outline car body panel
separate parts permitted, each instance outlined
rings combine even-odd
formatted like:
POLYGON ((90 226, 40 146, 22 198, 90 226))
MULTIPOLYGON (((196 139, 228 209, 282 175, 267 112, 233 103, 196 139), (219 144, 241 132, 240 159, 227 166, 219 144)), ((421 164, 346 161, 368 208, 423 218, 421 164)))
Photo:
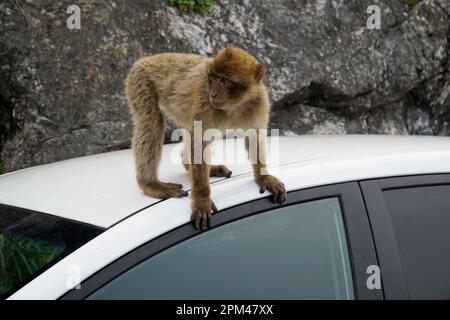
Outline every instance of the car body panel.
MULTIPOLYGON (((68 160, 26 169, 0 176, 0 203, 50 214, 106 228, 114 224, 141 209, 155 204, 161 200, 146 197, 136 185, 133 155, 130 150, 125 150, 68 160)), ((274 156, 268 162, 276 168, 291 163, 302 163, 306 166, 318 164, 326 166, 331 162, 345 161, 348 156, 360 159, 370 155, 376 155, 380 161, 365 170, 389 174, 389 170, 383 163, 383 157, 396 154, 405 156, 419 152, 450 150, 450 138, 365 135, 367 136, 350 135, 346 136, 322 136, 280 137, 279 149, 274 148, 274 156)), ((161 181, 182 183, 186 190, 190 189, 189 177, 181 164, 181 144, 165 145, 159 172, 161 181)), ((247 161, 231 164, 225 158, 222 162, 223 154, 221 147, 216 147, 213 159, 216 163, 225 163, 233 172, 234 179, 226 183, 237 183, 238 175, 251 173, 251 167, 247 161)), ((246 155, 242 139, 226 140, 226 149, 236 143, 235 155, 246 155)), ((328 177, 332 180, 336 180, 342 172, 332 172, 328 177)), ((428 163, 423 163, 416 169, 425 171, 429 168, 428 163)), ((224 179, 212 178, 212 182, 224 179)), ((269 141, 276 142, 278 138, 273 138, 269 141)))
MULTIPOLYGON (((297 154, 299 161, 288 161, 284 164, 274 168, 278 177, 284 182, 288 191, 330 184, 376 178, 426 174, 450 173, 450 138, 412 137, 366 137, 306 137, 281 139, 282 148, 293 148, 289 159, 295 159, 297 154), (315 149, 316 153, 308 151, 308 145, 312 148, 327 148, 322 151, 315 149), (292 143, 298 141, 294 148, 292 143)), ((9 298, 12 299, 57 299, 70 289, 67 284, 71 276, 70 271, 75 265, 80 271, 80 281, 84 280, 113 261, 139 246, 190 221, 190 198, 181 198, 162 201, 127 218, 109 229, 46 271, 9 298)), ((264 197, 270 194, 260 194, 250 172, 241 172, 229 179, 217 181, 211 184, 212 197, 219 210, 264 197)))

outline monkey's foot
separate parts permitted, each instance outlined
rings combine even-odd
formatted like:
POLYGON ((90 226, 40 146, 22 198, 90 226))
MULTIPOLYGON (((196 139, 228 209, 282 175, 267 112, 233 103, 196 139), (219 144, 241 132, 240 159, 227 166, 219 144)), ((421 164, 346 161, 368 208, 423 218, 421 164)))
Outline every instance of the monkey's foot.
POLYGON ((232 171, 231 171, 224 166, 222 165, 212 165, 210 169, 210 177, 223 177, 230 178, 232 174, 232 171))
POLYGON ((213 201, 209 198, 203 198, 199 199, 193 199, 192 204, 192 208, 191 221, 195 229, 197 230, 201 229, 203 231, 211 227, 211 219, 212 211, 217 213, 217 209, 213 201))
POLYGON ((144 193, 149 196, 155 198, 162 199, 175 198, 179 198, 188 196, 188 192, 182 189, 184 187, 180 184, 168 183, 157 181, 158 182, 153 182, 145 184, 139 181, 139 184, 144 193))
POLYGON ((286 192, 284 184, 275 177, 270 175, 263 175, 256 179, 257 184, 260 186, 260 193, 265 193, 266 189, 273 193, 273 197, 272 199, 274 203, 279 203, 279 204, 283 203, 286 199, 286 192))

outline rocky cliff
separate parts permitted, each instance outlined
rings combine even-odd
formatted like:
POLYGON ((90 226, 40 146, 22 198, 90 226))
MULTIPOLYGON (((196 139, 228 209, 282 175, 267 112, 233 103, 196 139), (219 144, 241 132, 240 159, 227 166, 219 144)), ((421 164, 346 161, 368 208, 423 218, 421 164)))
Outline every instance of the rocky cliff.
POLYGON ((450 0, 262 0, 217 0, 206 14, 181 13, 163 0, 91 1, 8 0, 0 2, 0 146, 6 171, 78 156, 129 147, 131 133, 131 123, 125 101, 123 83, 127 71, 134 61, 142 56, 168 51, 191 52, 211 55, 218 49, 230 43, 249 50, 265 64, 268 70, 267 82, 273 104, 271 125, 286 135, 318 133, 369 133, 449 135, 450 106, 449 46, 450 36, 450 0), (81 9, 81 30, 69 30, 66 25, 68 7, 76 3, 81 9), (381 30, 369 30, 366 26, 368 6, 374 4, 381 8, 381 30))

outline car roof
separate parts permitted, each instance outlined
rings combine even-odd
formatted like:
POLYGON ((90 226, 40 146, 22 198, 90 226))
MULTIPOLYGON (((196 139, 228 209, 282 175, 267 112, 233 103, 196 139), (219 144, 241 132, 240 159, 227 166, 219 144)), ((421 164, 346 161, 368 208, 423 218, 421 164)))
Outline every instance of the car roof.
MULTIPOLYGON (((131 149, 72 159, 21 170, 0 176, 0 204, 8 205, 46 213, 106 228, 145 208, 156 204, 162 200, 146 197, 136 185, 134 160, 131 149)), ((412 136, 360 135, 273 137, 269 139, 269 150, 275 151, 269 162, 273 167, 294 166, 305 166, 317 162, 323 166, 346 159, 361 159, 360 165, 370 171, 374 163, 363 161, 369 157, 378 157, 376 176, 392 176, 393 172, 386 161, 397 154, 404 159, 426 153, 435 152, 450 151, 450 137, 412 136)), ((189 177, 181 163, 181 144, 164 145, 159 174, 161 181, 182 183, 185 189, 190 190, 189 177)), ((245 155, 243 139, 226 139, 223 146, 216 140, 213 159, 219 163, 223 154, 222 149, 234 150, 231 154, 240 156, 245 155)), ((250 164, 242 160, 237 164, 228 164, 229 157, 223 161, 234 172, 229 184, 246 176, 252 171, 250 164)), ((430 172, 429 165, 424 162, 413 172, 430 172)), ((329 175, 329 180, 335 182, 340 173, 336 171, 336 177, 329 175)), ((213 178, 210 183, 215 183, 223 178, 213 178)), ((320 171, 307 176, 320 175, 320 171)), ((229 193, 237 192, 230 187, 229 193)), ((222 185, 229 182, 223 180, 222 185)))

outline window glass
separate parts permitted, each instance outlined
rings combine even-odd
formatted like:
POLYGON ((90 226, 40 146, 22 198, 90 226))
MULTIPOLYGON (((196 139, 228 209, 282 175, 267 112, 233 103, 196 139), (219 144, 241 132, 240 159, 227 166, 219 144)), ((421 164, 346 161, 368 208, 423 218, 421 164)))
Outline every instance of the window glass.
POLYGON ((400 255, 402 266, 410 297, 414 299, 450 299, 450 185, 407 188, 389 190, 382 192, 390 214, 400 255))
POLYGON ((0 205, 0 298, 5 298, 32 279, 43 270, 53 264, 97 235, 101 233, 101 229, 48 215, 0 205))
POLYGON ((346 237, 338 198, 331 198, 279 208, 238 220, 208 231, 178 244, 142 262, 115 279, 89 297, 91 299, 317 299, 354 299, 353 288, 346 237))

